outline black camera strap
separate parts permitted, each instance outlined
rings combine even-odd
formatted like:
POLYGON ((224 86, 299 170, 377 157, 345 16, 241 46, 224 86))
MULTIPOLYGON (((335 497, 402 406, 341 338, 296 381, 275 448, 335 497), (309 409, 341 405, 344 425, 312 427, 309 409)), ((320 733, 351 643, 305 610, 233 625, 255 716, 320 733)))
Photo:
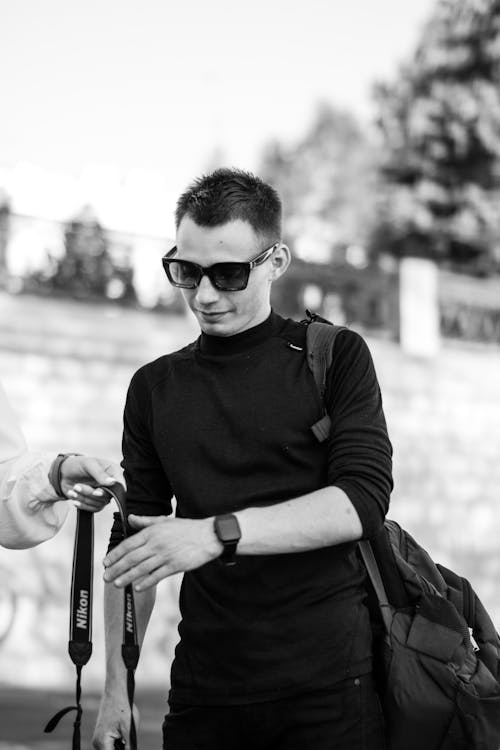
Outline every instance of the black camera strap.
MULTIPOLYGON (((64 716, 71 711, 77 711, 73 727, 72 750, 81 750, 81 720, 83 711, 81 703, 81 678, 82 668, 89 660, 92 653, 92 629, 94 513, 78 509, 77 514, 71 585, 70 626, 68 649, 69 655, 76 668, 76 705, 63 708, 51 718, 44 729, 46 733, 52 732, 64 716)), ((139 658, 133 590, 130 583, 124 590, 122 657, 127 671, 127 691, 130 708, 130 731, 129 742, 130 750, 137 750, 137 736, 133 712, 133 706, 135 687, 135 671, 139 658)), ((109 486, 103 486, 99 488, 108 493, 117 503, 123 531, 124 539, 127 535, 126 508, 125 490, 119 482, 109 486)), ((118 740, 115 747, 121 747, 118 740)))
MULTIPOLYGON (((138 643, 133 589, 131 584, 127 584, 124 589, 123 629, 122 646, 122 658, 127 671, 127 691, 130 709, 129 750, 137 750, 137 734, 133 712, 133 706, 135 690, 135 670, 138 664, 140 652, 138 643)), ((128 530, 126 512, 126 498, 123 486, 118 482, 108 488, 102 488, 108 490, 109 494, 115 499, 119 510, 124 538, 128 536, 128 530)), ((121 744, 119 740, 115 744, 115 748, 120 748, 121 744)))

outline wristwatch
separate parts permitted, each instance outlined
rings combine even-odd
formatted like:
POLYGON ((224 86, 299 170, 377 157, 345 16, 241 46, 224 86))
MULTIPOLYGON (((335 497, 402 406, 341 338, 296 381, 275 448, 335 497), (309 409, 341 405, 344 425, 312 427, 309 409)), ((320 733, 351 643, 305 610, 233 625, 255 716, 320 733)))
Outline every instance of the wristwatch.
POLYGON ((214 530, 218 539, 222 544, 224 549, 219 559, 221 563, 227 566, 231 566, 236 564, 235 556, 238 543, 241 538, 241 530, 236 516, 232 514, 225 514, 214 517, 214 530))

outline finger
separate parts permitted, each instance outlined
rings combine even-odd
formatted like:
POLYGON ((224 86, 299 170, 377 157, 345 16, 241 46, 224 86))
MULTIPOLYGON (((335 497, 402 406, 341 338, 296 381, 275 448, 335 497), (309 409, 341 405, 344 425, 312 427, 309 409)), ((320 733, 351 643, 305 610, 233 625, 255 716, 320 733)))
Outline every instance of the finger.
POLYGON ((170 576, 175 574, 179 571, 165 564, 153 571, 148 575, 137 581, 134 585, 134 591, 144 591, 158 584, 162 580, 170 576))
POLYGON ((141 559, 133 560, 129 557, 119 562, 111 569, 106 570, 104 576, 105 582, 114 582, 116 586, 122 587, 139 579, 149 574, 161 564, 161 559, 156 555, 150 555, 141 559))
POLYGON ((109 462, 102 462, 101 460, 93 458, 87 458, 86 461, 86 468, 90 476, 99 484, 104 484, 109 483, 110 478, 110 474, 106 471, 105 467, 109 466, 109 462))
POLYGON ((105 467, 104 465, 104 471, 111 477, 123 481, 123 470, 121 466, 117 463, 113 462, 107 462, 105 467))
POLYGON ((108 582, 114 580, 119 576, 125 573, 131 569, 153 558, 156 554, 154 550, 150 549, 146 544, 134 550, 130 551, 130 552, 105 569, 104 576, 104 580, 108 582))
POLYGON ((153 525, 157 523, 164 522, 168 518, 165 516, 141 516, 133 514, 129 514, 128 519, 130 525, 134 528, 145 528, 149 526, 153 525))
POLYGON ((80 483, 75 485, 67 492, 67 496, 72 499, 75 499, 100 498, 108 497, 103 490, 94 488, 95 487, 85 484, 80 483))
POLYGON ((123 471, 119 465, 113 462, 97 459, 98 464, 99 463, 103 473, 104 478, 98 483, 105 486, 109 486, 117 482, 126 487, 123 475, 123 471))
POLYGON ((100 489, 95 489, 86 485, 82 485, 75 485, 73 489, 68 491, 67 495, 69 499, 74 500, 74 505, 78 508, 95 512, 100 510, 111 501, 110 500, 109 496, 100 489))
POLYGON ((104 567, 109 567, 119 561, 123 557, 134 550, 142 546, 146 543, 146 537, 139 532, 139 533, 129 537, 107 553, 107 554, 103 561, 104 567))

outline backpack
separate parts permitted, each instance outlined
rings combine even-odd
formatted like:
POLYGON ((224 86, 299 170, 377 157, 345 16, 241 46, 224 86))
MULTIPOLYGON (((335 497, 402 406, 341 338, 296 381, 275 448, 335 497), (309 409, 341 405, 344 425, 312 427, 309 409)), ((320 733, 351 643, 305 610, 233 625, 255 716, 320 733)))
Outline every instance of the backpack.
MULTIPOLYGON (((468 581, 452 571, 436 563, 411 535, 392 520, 387 519, 377 537, 358 542, 358 551, 367 571, 367 602, 372 623, 374 670, 386 724, 388 750, 500 750, 500 638, 490 617, 468 581)), ((307 360, 323 402, 326 390, 327 371, 331 364, 335 337, 343 328, 307 312, 307 360)), ((327 439, 331 423, 325 409, 323 416, 311 429, 321 442, 327 439)))

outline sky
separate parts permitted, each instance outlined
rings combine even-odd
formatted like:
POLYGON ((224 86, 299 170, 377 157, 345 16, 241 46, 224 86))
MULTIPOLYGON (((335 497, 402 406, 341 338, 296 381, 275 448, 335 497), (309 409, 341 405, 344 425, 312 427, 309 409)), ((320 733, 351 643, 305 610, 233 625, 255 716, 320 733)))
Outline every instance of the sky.
POLYGON ((262 147, 272 137, 291 143, 305 132, 319 100, 349 110, 369 124, 373 113, 370 92, 374 81, 393 77, 399 65, 412 51, 436 0, 252 0, 244 3, 237 0, 11 0, 0 0, 2 21, 0 27, 0 176, 16 168, 15 182, 20 204, 32 209, 33 193, 42 191, 47 169, 52 172, 52 192, 69 194, 68 179, 79 180, 78 198, 97 190, 108 194, 116 184, 128 183, 136 194, 162 194, 162 201, 172 201, 193 177, 219 162, 257 171, 262 147), (31 192, 31 201, 22 201, 23 190, 31 192))

